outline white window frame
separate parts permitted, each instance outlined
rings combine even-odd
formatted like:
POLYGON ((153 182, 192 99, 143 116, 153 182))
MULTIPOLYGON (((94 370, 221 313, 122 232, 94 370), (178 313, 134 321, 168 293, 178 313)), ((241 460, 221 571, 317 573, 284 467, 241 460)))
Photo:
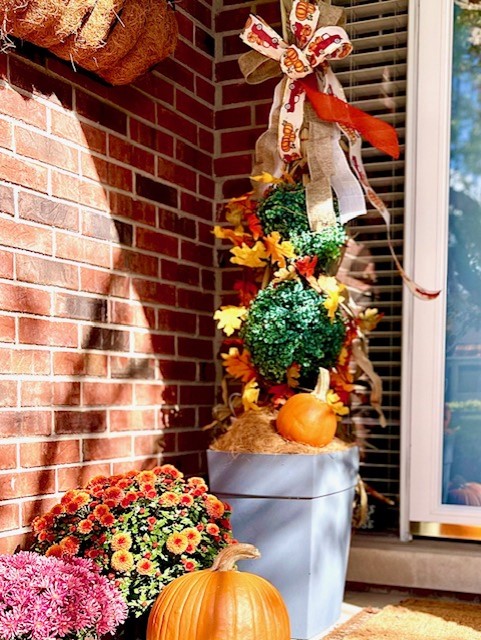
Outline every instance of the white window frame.
POLYGON ((441 505, 441 488, 445 359, 446 302, 451 96, 453 13, 453 0, 410 0, 409 10, 408 105, 407 111, 405 245, 404 262, 407 270, 419 284, 430 289, 441 289, 441 295, 434 301, 421 301, 405 291, 403 302, 403 348, 401 450, 401 539, 410 540, 411 522, 442 523, 481 527, 481 508, 441 505))

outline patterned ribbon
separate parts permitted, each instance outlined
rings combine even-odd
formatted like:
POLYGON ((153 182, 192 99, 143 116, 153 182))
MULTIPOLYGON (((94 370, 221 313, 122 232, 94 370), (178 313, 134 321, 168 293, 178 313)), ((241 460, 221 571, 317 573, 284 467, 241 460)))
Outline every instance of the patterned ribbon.
POLYGON ((285 165, 305 158, 308 164, 310 180, 306 187, 306 203, 311 228, 314 232, 337 222, 331 190, 336 193, 342 224, 366 212, 365 196, 382 216, 386 224, 390 251, 404 281, 414 295, 426 299, 436 298, 440 293, 424 290, 407 276, 395 253, 390 236, 390 214, 385 205, 370 186, 363 166, 361 153, 362 135, 374 146, 395 158, 399 157, 399 145, 394 127, 351 106, 347 102, 342 87, 329 66, 329 60, 340 59, 350 54, 352 46, 342 25, 344 12, 319 0, 314 4, 306 0, 293 0, 289 23, 293 43, 287 43, 261 18, 251 13, 240 38, 254 50, 240 58, 239 62, 247 82, 254 84, 283 73, 284 77, 276 89, 267 132, 260 137, 256 146, 256 174, 264 171, 280 177, 285 165), (349 145, 348 161, 339 144, 341 135, 347 138, 349 145))

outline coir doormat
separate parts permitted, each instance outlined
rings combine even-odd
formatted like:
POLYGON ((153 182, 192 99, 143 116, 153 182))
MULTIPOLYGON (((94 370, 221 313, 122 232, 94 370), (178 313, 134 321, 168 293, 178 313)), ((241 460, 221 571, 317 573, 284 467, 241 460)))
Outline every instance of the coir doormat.
POLYGON ((430 600, 410 599, 402 602, 398 605, 389 605, 381 610, 371 609, 365 609, 329 634, 324 640, 481 640, 481 605, 468 604, 438 600, 430 600))

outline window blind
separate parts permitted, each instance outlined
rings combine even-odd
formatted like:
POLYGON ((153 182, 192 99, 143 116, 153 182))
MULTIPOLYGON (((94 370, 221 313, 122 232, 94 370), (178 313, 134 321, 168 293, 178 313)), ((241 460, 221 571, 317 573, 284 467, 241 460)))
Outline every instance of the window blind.
MULTIPOLYGON (((356 244, 347 251, 346 264, 355 266, 347 275, 350 288, 363 291, 367 302, 384 313, 384 318, 370 337, 369 354, 377 373, 382 377, 384 389, 383 407, 388 423, 387 427, 380 428, 375 412, 361 406, 353 410, 352 420, 358 428, 368 430, 368 437, 361 472, 363 478, 371 487, 396 503, 393 508, 375 499, 369 500, 373 506, 368 527, 379 531, 398 530, 398 516, 400 437, 401 316, 402 312, 402 282, 391 257, 386 238, 386 229, 382 220, 374 209, 369 209, 367 214, 350 223, 350 233, 356 244), (375 283, 369 287, 370 272, 374 272, 375 283), (369 262, 372 269, 362 269, 369 262)), ((392 124, 397 130, 401 146, 401 158, 395 161, 365 144, 363 155, 366 171, 372 186, 384 200, 392 215, 392 235, 397 254, 402 259, 403 241, 404 162, 407 50, 408 0, 334 0, 333 4, 345 8, 347 16, 347 30, 355 48, 350 56, 332 65, 345 90, 347 98, 351 104, 392 124)))

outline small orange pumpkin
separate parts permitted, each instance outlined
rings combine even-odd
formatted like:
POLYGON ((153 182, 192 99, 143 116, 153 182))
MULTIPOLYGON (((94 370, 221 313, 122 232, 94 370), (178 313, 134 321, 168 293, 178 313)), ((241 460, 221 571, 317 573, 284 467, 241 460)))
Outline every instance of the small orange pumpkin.
POLYGON ((317 447, 322 447, 328 444, 333 440, 337 427, 337 415, 327 402, 326 397, 330 379, 329 372, 321 367, 316 387, 313 393, 299 393, 288 399, 279 412, 276 421, 277 430, 285 439, 317 447))
POLYGON ((154 604, 148 619, 147 640, 223 640, 290 640, 290 624, 286 607, 278 590, 266 580, 253 574, 234 571, 234 565, 238 560, 259 557, 261 553, 251 544, 237 543, 224 548, 217 556, 211 568, 183 575, 164 588, 154 604))

